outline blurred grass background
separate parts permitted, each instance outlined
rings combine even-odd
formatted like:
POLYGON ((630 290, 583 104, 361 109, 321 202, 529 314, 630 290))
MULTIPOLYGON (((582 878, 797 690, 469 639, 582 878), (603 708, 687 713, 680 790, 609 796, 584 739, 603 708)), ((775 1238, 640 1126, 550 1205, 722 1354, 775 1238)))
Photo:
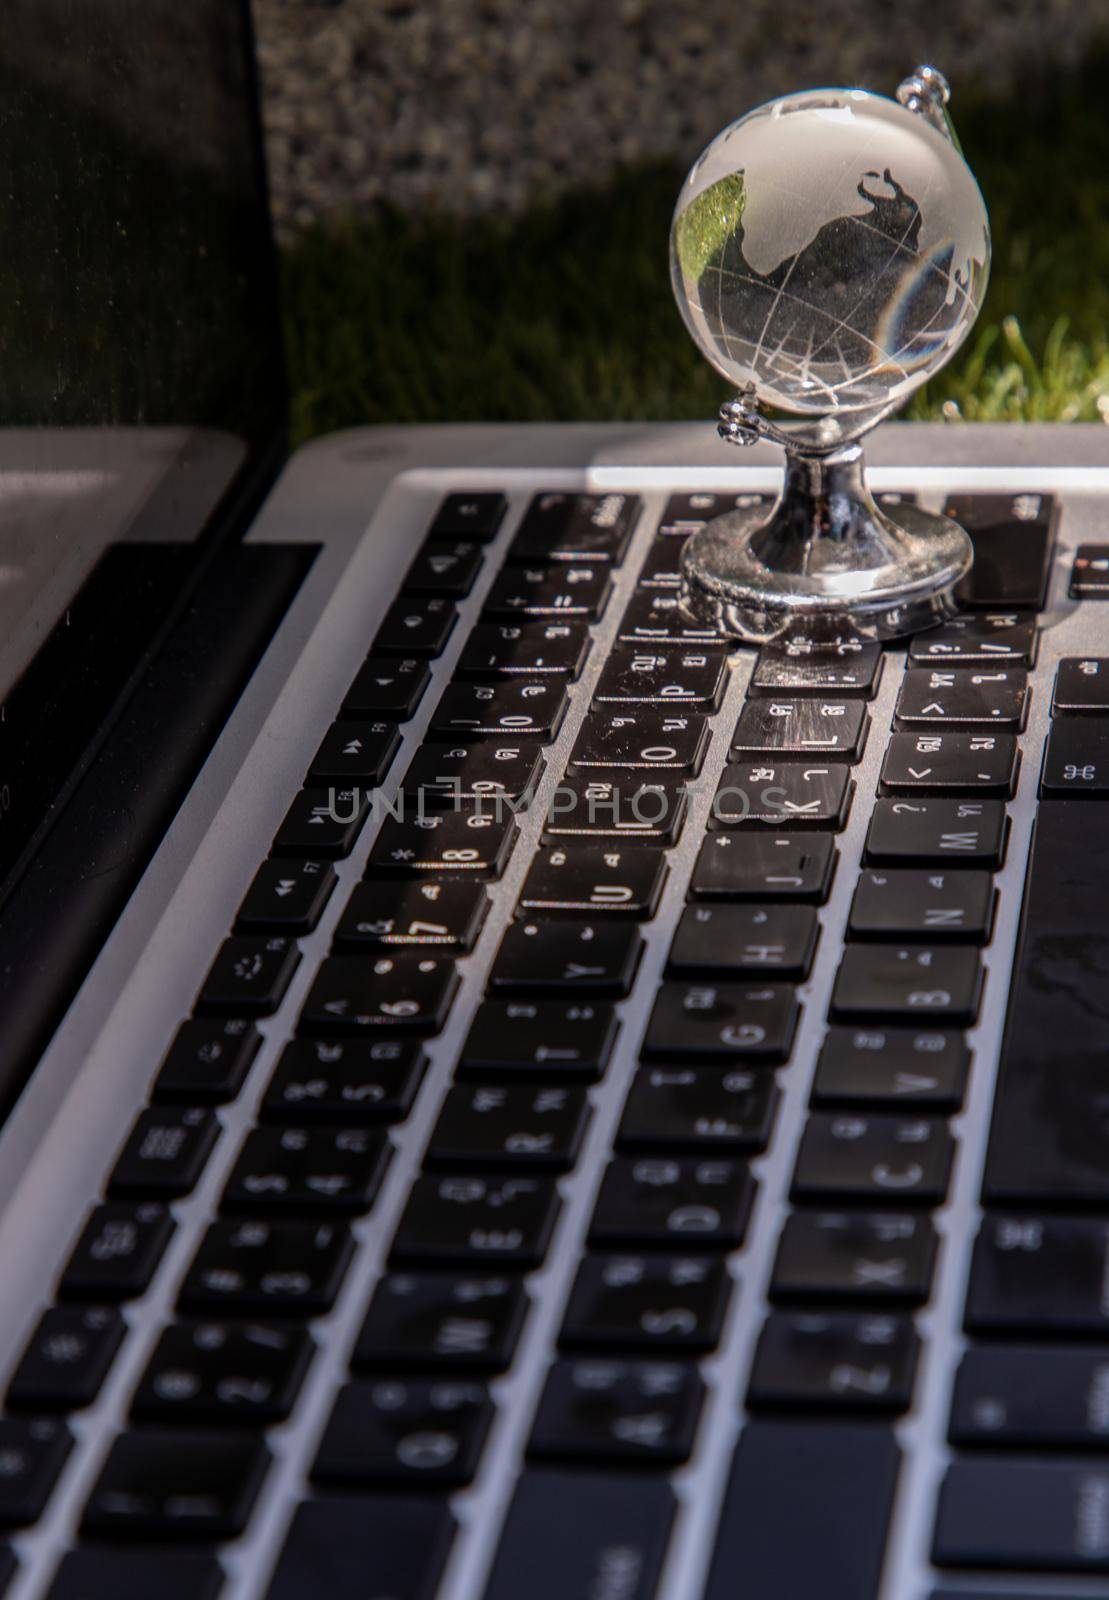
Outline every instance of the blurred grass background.
MULTIPOLYGON (((283 251, 283 296, 295 442, 344 426, 392 422, 710 418, 727 391, 686 336, 671 298, 667 256, 670 215, 684 169, 666 164, 628 170, 604 188, 575 192, 513 219, 414 216, 384 207, 359 222, 320 224, 296 237, 283 251)), ((950 366, 915 397, 909 415, 987 420, 1109 420, 1109 46, 1080 69, 1040 83, 1034 96, 997 101, 978 92, 957 97, 952 105, 964 150, 989 205, 994 241, 993 272, 987 302, 974 332, 950 366)))

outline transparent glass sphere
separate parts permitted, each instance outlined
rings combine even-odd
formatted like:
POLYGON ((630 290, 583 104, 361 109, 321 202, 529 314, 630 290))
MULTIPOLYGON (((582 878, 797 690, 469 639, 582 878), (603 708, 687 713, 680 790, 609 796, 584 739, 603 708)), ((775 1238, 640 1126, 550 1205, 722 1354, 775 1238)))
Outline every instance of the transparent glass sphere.
POLYGON ((740 390, 752 383, 761 404, 778 412, 783 430, 801 442, 831 446, 857 437, 898 406, 951 356, 970 330, 985 294, 990 260, 989 220, 981 193, 957 146, 926 118, 890 99, 859 90, 826 88, 772 101, 733 123, 712 142, 691 169, 678 199, 670 234, 673 290, 687 327, 709 362, 740 390))

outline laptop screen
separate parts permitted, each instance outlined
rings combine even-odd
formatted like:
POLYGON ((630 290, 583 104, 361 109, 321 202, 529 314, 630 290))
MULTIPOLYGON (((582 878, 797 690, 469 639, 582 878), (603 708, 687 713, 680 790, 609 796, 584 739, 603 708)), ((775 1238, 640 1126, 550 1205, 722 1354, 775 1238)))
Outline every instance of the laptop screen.
POLYGON ((8 694, 109 545, 198 542, 218 506, 270 463, 285 420, 275 277, 258 136, 249 17, 242 0, 6 0, 0 71, 0 208, 4 241, 0 267, 0 700, 8 694))

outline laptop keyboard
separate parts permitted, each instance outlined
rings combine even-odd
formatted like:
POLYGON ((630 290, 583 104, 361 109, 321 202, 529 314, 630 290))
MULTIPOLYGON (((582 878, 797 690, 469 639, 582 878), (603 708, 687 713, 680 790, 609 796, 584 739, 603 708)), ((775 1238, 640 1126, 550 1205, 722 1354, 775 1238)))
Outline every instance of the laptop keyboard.
MULTIPOLYGON (((947 503, 975 538, 977 561, 960 617, 893 650, 872 646, 735 648, 681 618, 676 591, 681 544, 704 519, 756 495, 675 493, 656 518, 636 494, 538 493, 512 528, 505 493, 448 492, 280 827, 160 1064, 9 1382, 0 1427, 0 1523, 16 1537, 39 1521, 84 1437, 79 1424, 133 1339, 148 1340, 123 1429, 97 1453, 71 1548, 55 1547, 33 1600, 303 1599, 324 1585, 336 1600, 716 1600, 1012 1600, 1094 1595, 1074 1574, 1109 1574, 1109 1479, 1098 1464, 1109 1429, 1106 1291, 1109 824, 1109 657, 1057 654, 1042 627, 1060 512, 1050 495, 957 494, 947 503), (216 1202, 152 1337, 135 1308, 159 1277, 181 1210, 218 1161, 216 1202), (959 1117, 981 1063, 969 1038, 990 1001, 1000 1018, 1011 958, 1013 981, 990 1137, 959 1117), (290 1450, 290 1418, 304 1457, 285 1470, 281 1531, 263 1569, 235 1562, 290 1450), (1040 794, 1029 859, 999 896, 999 875, 1014 847, 1014 798, 1040 794), (944 1209, 962 1163, 981 1170, 982 1214, 954 1232, 944 1209), (359 1303, 325 1393, 309 1382, 355 1277, 359 1303), (406 1128, 420 1124, 417 1170, 383 1201, 406 1128), (920 1419, 923 1384, 948 1411, 947 1442, 924 1440, 920 1419), (936 1301, 945 1251, 970 1264, 949 1280, 950 1330, 936 1301), (1025 913, 1014 956, 997 938, 1003 912, 1012 936, 1024 881, 1025 913), (1027 718, 1051 706, 1043 769, 1027 718), (925 1552, 907 1546, 909 1512, 930 1531, 925 1552)), ((1109 547, 1080 546, 1062 605, 1092 611, 1108 593, 1109 547)), ((16 1545, 0 1557, 0 1593, 15 1571, 16 1545)))

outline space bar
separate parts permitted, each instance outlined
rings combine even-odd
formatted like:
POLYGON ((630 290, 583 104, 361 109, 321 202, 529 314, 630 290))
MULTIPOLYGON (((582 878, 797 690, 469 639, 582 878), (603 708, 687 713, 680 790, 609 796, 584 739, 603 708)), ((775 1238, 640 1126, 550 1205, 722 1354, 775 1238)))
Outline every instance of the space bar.
POLYGON ((878 1425, 797 1421, 768 1421, 749 1424, 739 1440, 725 1496, 718 1539, 703 1600, 791 1600, 814 1596, 822 1600, 876 1600, 901 1455, 892 1430, 878 1425))
POLYGON ((1109 1205, 1109 1130, 1104 1113, 1105 1062, 1109 1057, 1109 802, 1086 800, 1043 800, 1039 807, 1026 883, 1022 925, 1010 999, 983 1193, 986 1202, 1091 1203, 1109 1205))

